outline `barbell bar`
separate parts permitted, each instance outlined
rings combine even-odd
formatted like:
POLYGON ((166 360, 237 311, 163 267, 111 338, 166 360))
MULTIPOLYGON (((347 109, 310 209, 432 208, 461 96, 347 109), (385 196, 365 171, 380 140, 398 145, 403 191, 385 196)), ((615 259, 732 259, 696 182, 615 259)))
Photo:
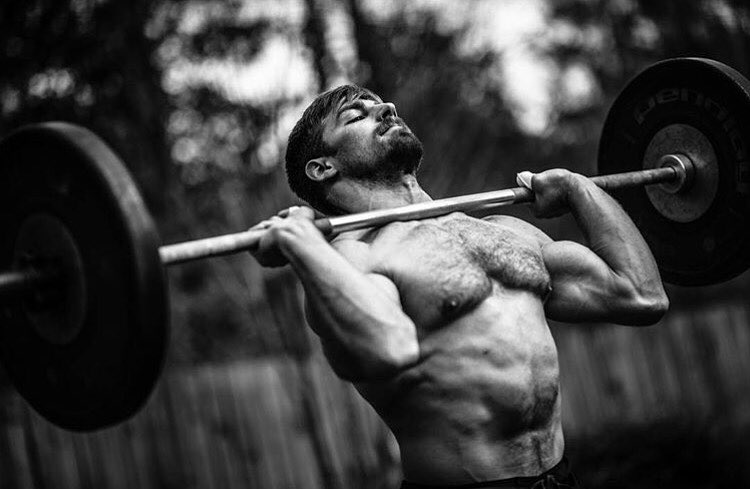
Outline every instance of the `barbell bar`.
POLYGON ((5 297, 21 294, 27 294, 55 283, 55 279, 59 278, 56 273, 49 271, 43 271, 33 268, 18 270, 13 270, 0 273, 0 300, 5 297))
MULTIPOLYGON (((314 221, 315 226, 326 235, 383 225, 397 221, 420 220, 443 215, 453 212, 482 212, 508 205, 532 202, 534 198, 533 192, 523 186, 441 199, 394 208, 376 210, 328 218, 319 218, 314 221)), ((248 230, 240 232, 161 246, 158 250, 162 264, 166 266, 175 265, 197 260, 239 253, 256 247, 265 230, 248 230)), ((591 177, 591 181, 601 188, 608 190, 687 181, 692 171, 692 162, 682 166, 672 165, 654 169, 591 177)), ((34 268, 0 272, 0 297, 21 292, 28 293, 46 285, 54 284, 53 270, 44 272, 34 268)), ((668 159, 677 158, 680 162, 687 159, 676 155, 666 155, 668 159)))
MULTIPOLYGON (((18 391, 42 416, 62 427, 74 430, 95 430, 127 419, 145 403, 161 371, 169 335, 165 266, 252 249, 265 231, 255 230, 162 246, 136 185, 115 153, 100 139, 88 130, 66 123, 46 123, 20 129, 0 141, 0 271, 0 331, 0 358, 18 391)), ((750 83, 733 69, 710 59, 680 58, 657 63, 632 79, 615 101, 606 118, 599 147, 599 175, 591 180, 618 198, 652 248, 664 280, 683 285, 705 285, 730 279, 750 267, 750 83)), ((399 220, 425 219, 457 211, 485 212, 501 206, 533 201, 532 191, 519 187, 431 201, 407 206, 315 220, 315 225, 326 234, 382 225, 399 220)))
MULTIPOLYGON (((372 227, 380 226, 397 221, 420 220, 456 212, 466 212, 471 213, 488 211, 502 206, 532 202, 534 198, 533 192, 523 186, 441 199, 394 208, 383 209, 334 217, 316 219, 313 224, 326 235, 372 227)), ((197 260, 239 253, 256 247, 265 230, 249 230, 240 232, 161 246, 159 252, 161 263, 166 266, 175 265, 197 260)), ((592 181, 601 188, 609 190, 685 181, 692 170, 692 162, 686 166, 666 166, 654 169, 591 177, 592 181)), ((6 296, 34 292, 41 288, 53 286, 59 282, 58 272, 52 266, 45 271, 30 267, 25 269, 0 272, 0 300, 6 296)), ((671 158, 679 158, 674 155, 666 155, 671 158)), ((686 161, 683 156, 679 161, 686 161)))
MULTIPOLYGON (((397 221, 419 220, 443 215, 453 212, 483 212, 507 205, 532 202, 534 198, 533 192, 524 186, 441 199, 394 208, 383 209, 327 218, 319 218, 314 221, 315 226, 327 235, 382 225, 397 221)), ((162 264, 166 266, 175 265, 202 259, 239 253, 256 247, 265 230, 249 230, 240 232, 161 246, 158 250, 162 264)), ((660 168, 593 177, 589 178, 599 187, 609 190, 657 184, 667 184, 677 181, 687 181, 685 175, 692 171, 692 163, 688 163, 687 170, 685 166, 665 166, 660 168)), ((23 292, 29 293, 55 283, 53 269, 45 272, 33 268, 0 272, 0 297, 23 292)), ((666 155, 671 158, 679 158, 674 155, 666 155)))
MULTIPOLYGON (((313 224, 326 235, 372 227, 380 226, 397 221, 420 220, 456 212, 482 212, 508 205, 532 202, 534 198, 533 192, 524 186, 447 198, 395 208, 382 209, 334 217, 316 219, 313 224)), ((207 258, 234 254, 249 250, 257 246, 265 230, 249 230, 245 231, 161 246, 158 251, 163 265, 170 266, 207 258)), ((682 155, 665 155, 666 165, 659 168, 591 177, 591 181, 604 190, 612 190, 658 184, 691 181, 693 172, 693 164, 682 155)), ((0 297, 21 291, 33 291, 45 283, 55 283, 45 273, 33 268, 0 272, 0 297)), ((682 185, 676 190, 686 190, 682 185)))
MULTIPOLYGON (((533 192, 524 187, 518 187, 441 199, 394 208, 383 209, 327 218, 316 219, 314 223, 325 235, 384 225, 396 221, 417 220, 440 216, 453 212, 466 212, 471 213, 490 210, 502 206, 533 201, 533 192)), ((251 230, 242 232, 163 246, 158 250, 163 264, 172 265, 209 257, 226 255, 251 249, 256 246, 263 234, 264 230, 251 230)), ((668 166, 661 168, 594 177, 590 179, 599 186, 606 189, 614 189, 663 183, 670 183, 681 179, 680 172, 685 173, 685 167, 668 166)))

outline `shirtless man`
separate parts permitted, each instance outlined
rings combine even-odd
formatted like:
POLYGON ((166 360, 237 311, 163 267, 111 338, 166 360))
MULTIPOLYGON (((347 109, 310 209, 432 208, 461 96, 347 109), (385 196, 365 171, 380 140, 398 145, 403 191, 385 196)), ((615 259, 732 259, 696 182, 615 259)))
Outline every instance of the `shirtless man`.
MULTIPOLYGON (((298 206, 256 226, 267 231, 254 254, 265 267, 290 263, 304 286, 309 325, 319 335, 326 356, 337 376, 352 382, 394 433, 400 448, 405 487, 576 487, 563 459, 558 358, 546 318, 568 322, 610 322, 634 325, 653 324, 667 311, 668 303, 652 254, 631 220, 611 197, 581 175, 558 169, 534 175, 535 212, 544 218, 572 211, 589 245, 554 240, 524 221, 503 215, 477 219, 461 213, 345 233, 328 240, 313 226, 313 209, 298 206)), ((286 160, 290 186, 300 197, 325 214, 353 213, 432 200, 420 187, 415 176, 422 157, 422 145, 396 113, 394 105, 359 87, 343 86, 320 95, 305 112, 290 136, 286 160)))

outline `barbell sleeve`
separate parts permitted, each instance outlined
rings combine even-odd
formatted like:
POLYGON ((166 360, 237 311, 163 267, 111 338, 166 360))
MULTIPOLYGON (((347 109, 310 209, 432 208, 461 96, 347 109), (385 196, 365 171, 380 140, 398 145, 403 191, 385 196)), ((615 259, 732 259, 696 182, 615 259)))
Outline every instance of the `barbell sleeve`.
MULTIPOLYGON (((500 190, 447 198, 395 208, 381 209, 348 215, 317 219, 314 224, 325 234, 337 233, 370 227, 380 226, 395 221, 405 221, 435 217, 455 212, 480 212, 511 204, 531 202, 534 198, 533 191, 523 187, 517 187, 500 190)), ((163 265, 172 265, 209 257, 226 255, 248 250, 256 247, 265 230, 249 230, 242 232, 163 246, 159 250, 163 265)), ((598 186, 607 190, 671 182, 677 179, 681 170, 673 166, 665 166, 660 168, 592 177, 591 180, 598 186)))
MULTIPOLYGON (((590 178, 596 185, 605 190, 615 190, 624 188, 637 187, 655 184, 671 183, 679 178, 681 169, 674 166, 664 166, 659 168, 606 175, 595 176, 590 178)), ((691 163, 687 163, 690 165, 688 171, 693 171, 691 163)), ((684 163, 684 156, 682 160, 684 163)))
POLYGON ((27 269, 11 270, 0 273, 0 300, 6 297, 29 293, 37 290, 41 287, 52 283, 59 275, 50 270, 45 271, 34 268, 25 268, 27 269))

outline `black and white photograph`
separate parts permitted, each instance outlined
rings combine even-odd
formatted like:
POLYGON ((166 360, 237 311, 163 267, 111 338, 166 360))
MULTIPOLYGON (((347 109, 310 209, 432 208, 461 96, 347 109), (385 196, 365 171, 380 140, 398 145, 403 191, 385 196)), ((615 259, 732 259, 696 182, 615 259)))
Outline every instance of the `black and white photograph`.
POLYGON ((750 484, 750 2, 730 0, 0 0, 0 489, 739 489, 750 484))

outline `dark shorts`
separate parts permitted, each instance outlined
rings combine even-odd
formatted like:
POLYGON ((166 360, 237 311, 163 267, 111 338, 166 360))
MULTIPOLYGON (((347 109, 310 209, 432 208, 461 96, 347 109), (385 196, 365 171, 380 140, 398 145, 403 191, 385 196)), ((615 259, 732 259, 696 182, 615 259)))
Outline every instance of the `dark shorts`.
POLYGON ((513 478, 458 485, 427 485, 412 483, 405 481, 401 484, 401 489, 469 489, 482 488, 486 489, 499 488, 517 488, 546 489, 576 489, 580 488, 574 476, 570 470, 569 462, 564 456, 561 461, 555 466, 549 470, 537 476, 525 477, 517 477, 513 478))

